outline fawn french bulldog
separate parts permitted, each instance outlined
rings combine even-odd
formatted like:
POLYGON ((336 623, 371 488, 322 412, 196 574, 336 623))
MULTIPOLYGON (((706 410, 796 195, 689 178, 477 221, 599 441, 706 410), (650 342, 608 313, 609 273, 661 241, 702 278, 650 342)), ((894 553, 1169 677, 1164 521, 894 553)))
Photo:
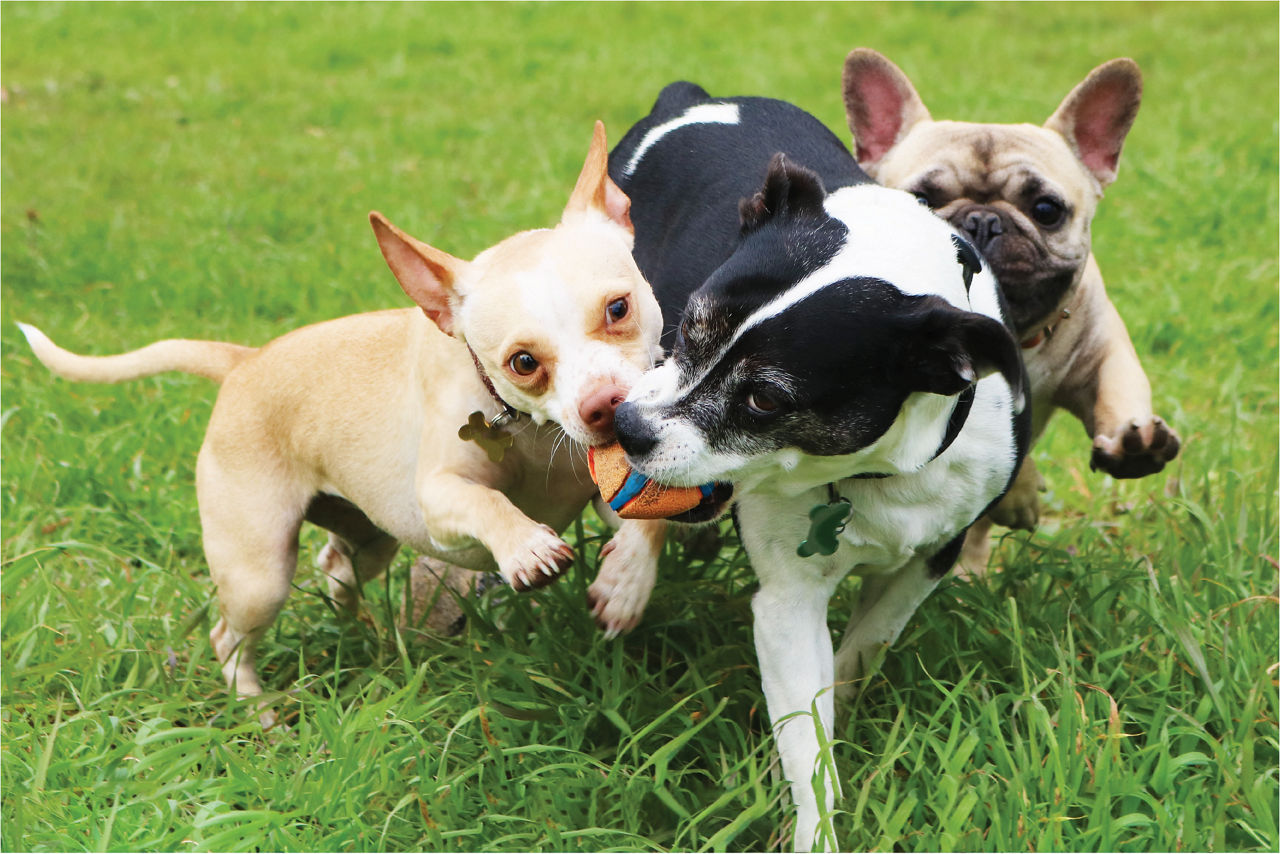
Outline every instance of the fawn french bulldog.
MULTIPOLYGON (((1095 68, 1063 101, 1042 126, 934 120, 905 74, 884 56, 865 47, 849 53, 843 71, 844 102, 859 166, 880 183, 910 192, 967 235, 993 269, 1007 300, 1020 341, 1031 387, 1034 441, 1057 409, 1066 409, 1081 421, 1092 441, 1092 467, 1118 478, 1137 478, 1160 471, 1179 452, 1180 437, 1153 411, 1150 386, 1120 315, 1107 296, 1099 267, 1091 251, 1091 223, 1104 190, 1115 180, 1122 146, 1139 108, 1143 84, 1138 67, 1131 59, 1114 59, 1095 68)), ((1014 487, 989 518, 1010 527, 1033 527, 1038 519, 1039 475, 1030 459, 1023 464, 1014 487)), ((984 545, 966 551, 966 566, 977 569, 986 565, 984 545)), ((973 530, 985 544, 986 521, 973 530)))

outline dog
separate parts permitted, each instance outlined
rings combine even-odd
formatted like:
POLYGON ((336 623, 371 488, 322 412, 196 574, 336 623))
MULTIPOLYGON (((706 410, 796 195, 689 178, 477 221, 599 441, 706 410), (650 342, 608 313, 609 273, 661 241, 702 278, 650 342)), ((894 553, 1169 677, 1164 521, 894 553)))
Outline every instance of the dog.
MULTIPOLYGON (((574 551, 557 535, 575 519, 595 493, 582 453, 564 445, 612 442, 614 408, 658 355, 661 311, 631 255, 633 239, 626 198, 608 177, 605 127, 597 122, 588 157, 557 226, 516 233, 467 262, 406 235, 378 212, 369 215, 381 252, 403 290, 419 307, 361 314, 304 327, 256 349, 221 342, 169 340, 123 355, 96 358, 69 354, 32 326, 21 326, 37 357, 56 374, 72 380, 114 382, 174 370, 203 375, 222 383, 197 463, 197 489, 204 544, 222 615, 209 635, 230 689, 245 697, 262 694, 253 651, 290 594, 300 526, 307 520, 331 532, 316 562, 328 576, 329 593, 340 606, 354 610, 360 585, 386 570, 400 543, 456 566, 499 573, 517 591, 551 583, 574 560, 574 551)), ((604 564, 657 561, 663 523, 625 522, 618 530, 604 564)), ((272 726, 275 712, 262 706, 262 723, 272 726)))
MULTIPOLYGON (((1091 224, 1103 190, 1115 180, 1122 146, 1140 105, 1143 84, 1138 66, 1130 59, 1114 59, 1097 67, 1066 96, 1043 126, 934 121, 906 75, 883 55, 862 47, 849 53, 843 69, 843 96, 859 164, 875 181, 911 192, 964 233, 992 267, 1008 301, 1031 382, 1034 442, 1057 409, 1065 409, 1081 421, 1092 442, 1091 466, 1116 478, 1138 478, 1160 471, 1180 450, 1178 434, 1153 411, 1150 386, 1122 319, 1107 296, 1100 270, 1091 250, 1091 224)), ((1033 529, 1039 518, 1038 495, 1044 484, 1032 461, 1027 459, 1009 496, 993 512, 990 519, 1009 527, 1033 529)), ((972 570, 986 567, 988 521, 975 528, 965 562, 972 570)))
POLYGON ((633 467, 661 484, 733 483, 733 490, 703 516, 713 519, 732 503, 735 522, 760 584, 752 602, 756 645, 768 711, 796 808, 795 848, 836 844, 818 800, 830 810, 839 787, 817 733, 833 734, 833 687, 842 682, 845 694, 879 650, 897 639, 913 613, 955 561, 967 528, 1004 494, 1026 449, 1030 428, 1020 353, 994 277, 966 237, 904 192, 873 184, 837 137, 799 107, 764 98, 713 98, 693 83, 674 83, 662 91, 650 114, 630 130, 610 156, 610 174, 632 201, 636 260, 663 308, 668 359, 636 382, 615 415, 615 429, 633 467), (861 599, 837 655, 826 627, 828 600, 849 572, 863 576, 861 599))

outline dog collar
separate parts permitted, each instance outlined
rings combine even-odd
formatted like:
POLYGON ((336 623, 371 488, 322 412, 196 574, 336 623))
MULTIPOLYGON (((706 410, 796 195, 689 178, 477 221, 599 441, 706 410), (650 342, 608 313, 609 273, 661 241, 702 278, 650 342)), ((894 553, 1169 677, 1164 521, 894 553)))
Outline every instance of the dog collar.
POLYGON ((458 433, 459 438, 465 441, 473 441, 484 450, 492 462, 501 462, 506 450, 513 444, 514 438, 503 429, 520 417, 521 413, 501 398, 473 349, 466 344, 480 379, 488 392, 503 410, 490 421, 480 409, 471 413, 466 424, 459 428, 458 433))
MULTIPOLYGON (((828 556, 838 551, 839 538, 852 514, 852 503, 839 494, 836 483, 827 484, 829 502, 814 505, 809 512, 810 525, 806 537, 799 545, 796 553, 804 559, 817 554, 828 556)), ((928 462, 935 460, 951 446, 963 428, 971 411, 976 394, 976 383, 970 385, 960 393, 940 445, 928 462)), ((891 477, 892 473, 867 472, 854 475, 850 479, 881 479, 891 477)))
MULTIPOLYGON (((1052 337, 1056 329, 1057 324, 1053 324, 1045 327, 1034 335, 1029 338, 1022 341, 1020 345, 1022 349, 1031 349, 1037 347, 1046 340, 1052 337)), ((1070 313, 1069 309, 1063 309, 1061 313, 1060 320, 1064 320, 1070 318, 1070 313)))

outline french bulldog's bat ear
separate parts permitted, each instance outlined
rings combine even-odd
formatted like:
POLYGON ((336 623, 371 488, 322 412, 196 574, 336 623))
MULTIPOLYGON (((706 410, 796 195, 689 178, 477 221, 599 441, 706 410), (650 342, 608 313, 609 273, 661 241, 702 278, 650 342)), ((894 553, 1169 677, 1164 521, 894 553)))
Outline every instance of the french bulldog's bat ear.
POLYGON ((875 166, 918 122, 931 120, 930 114, 907 77, 896 65, 876 51, 866 48, 856 48, 846 58, 843 73, 843 91, 848 125, 854 137, 856 160, 865 168, 875 166))
POLYGON ((814 171, 788 161, 784 153, 776 153, 771 160, 763 188, 753 196, 740 201, 739 208, 741 227, 744 233, 753 230, 772 218, 781 215, 801 216, 822 214, 826 192, 820 177, 814 171))
POLYGON ((587 216, 600 215, 621 226, 634 236, 634 229, 629 215, 630 199, 613 181, 608 174, 608 151, 605 127, 602 121, 596 121, 590 148, 574 189, 562 216, 562 222, 569 223, 587 216))
POLYGON ((1122 146, 1139 109, 1142 92, 1142 78, 1138 65, 1129 58, 1117 58, 1100 65, 1069 93, 1044 126, 1064 137, 1077 156, 1104 188, 1115 180, 1122 146))
POLYGON ((926 297, 907 319, 907 352, 905 363, 908 383, 913 390, 946 395, 958 394, 975 381, 993 373, 1001 373, 1011 389, 1016 410, 1021 411, 1024 399, 1023 372, 1020 350, 1012 334, 1004 324, 988 316, 955 308, 938 297, 926 297))
POLYGON ((405 292, 443 332, 452 336, 454 329, 453 302, 458 298, 455 282, 469 266, 467 262, 432 247, 408 235, 389 222, 380 212, 374 211, 369 216, 381 251, 388 265, 405 292))

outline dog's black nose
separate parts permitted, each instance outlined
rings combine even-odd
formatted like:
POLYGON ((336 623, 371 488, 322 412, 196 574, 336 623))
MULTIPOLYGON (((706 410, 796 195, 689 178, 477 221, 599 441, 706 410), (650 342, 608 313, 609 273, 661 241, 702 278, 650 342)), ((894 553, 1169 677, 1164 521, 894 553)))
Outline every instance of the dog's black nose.
POLYGON ((968 233, 979 250, 985 250, 988 244, 997 236, 1003 233, 1004 229, 1002 220, 998 213, 989 210, 980 209, 971 211, 964 216, 960 226, 968 233))
POLYGON ((642 458, 657 444, 657 434, 643 419, 634 403, 623 402, 614 413, 614 427, 618 440, 629 456, 642 458))

